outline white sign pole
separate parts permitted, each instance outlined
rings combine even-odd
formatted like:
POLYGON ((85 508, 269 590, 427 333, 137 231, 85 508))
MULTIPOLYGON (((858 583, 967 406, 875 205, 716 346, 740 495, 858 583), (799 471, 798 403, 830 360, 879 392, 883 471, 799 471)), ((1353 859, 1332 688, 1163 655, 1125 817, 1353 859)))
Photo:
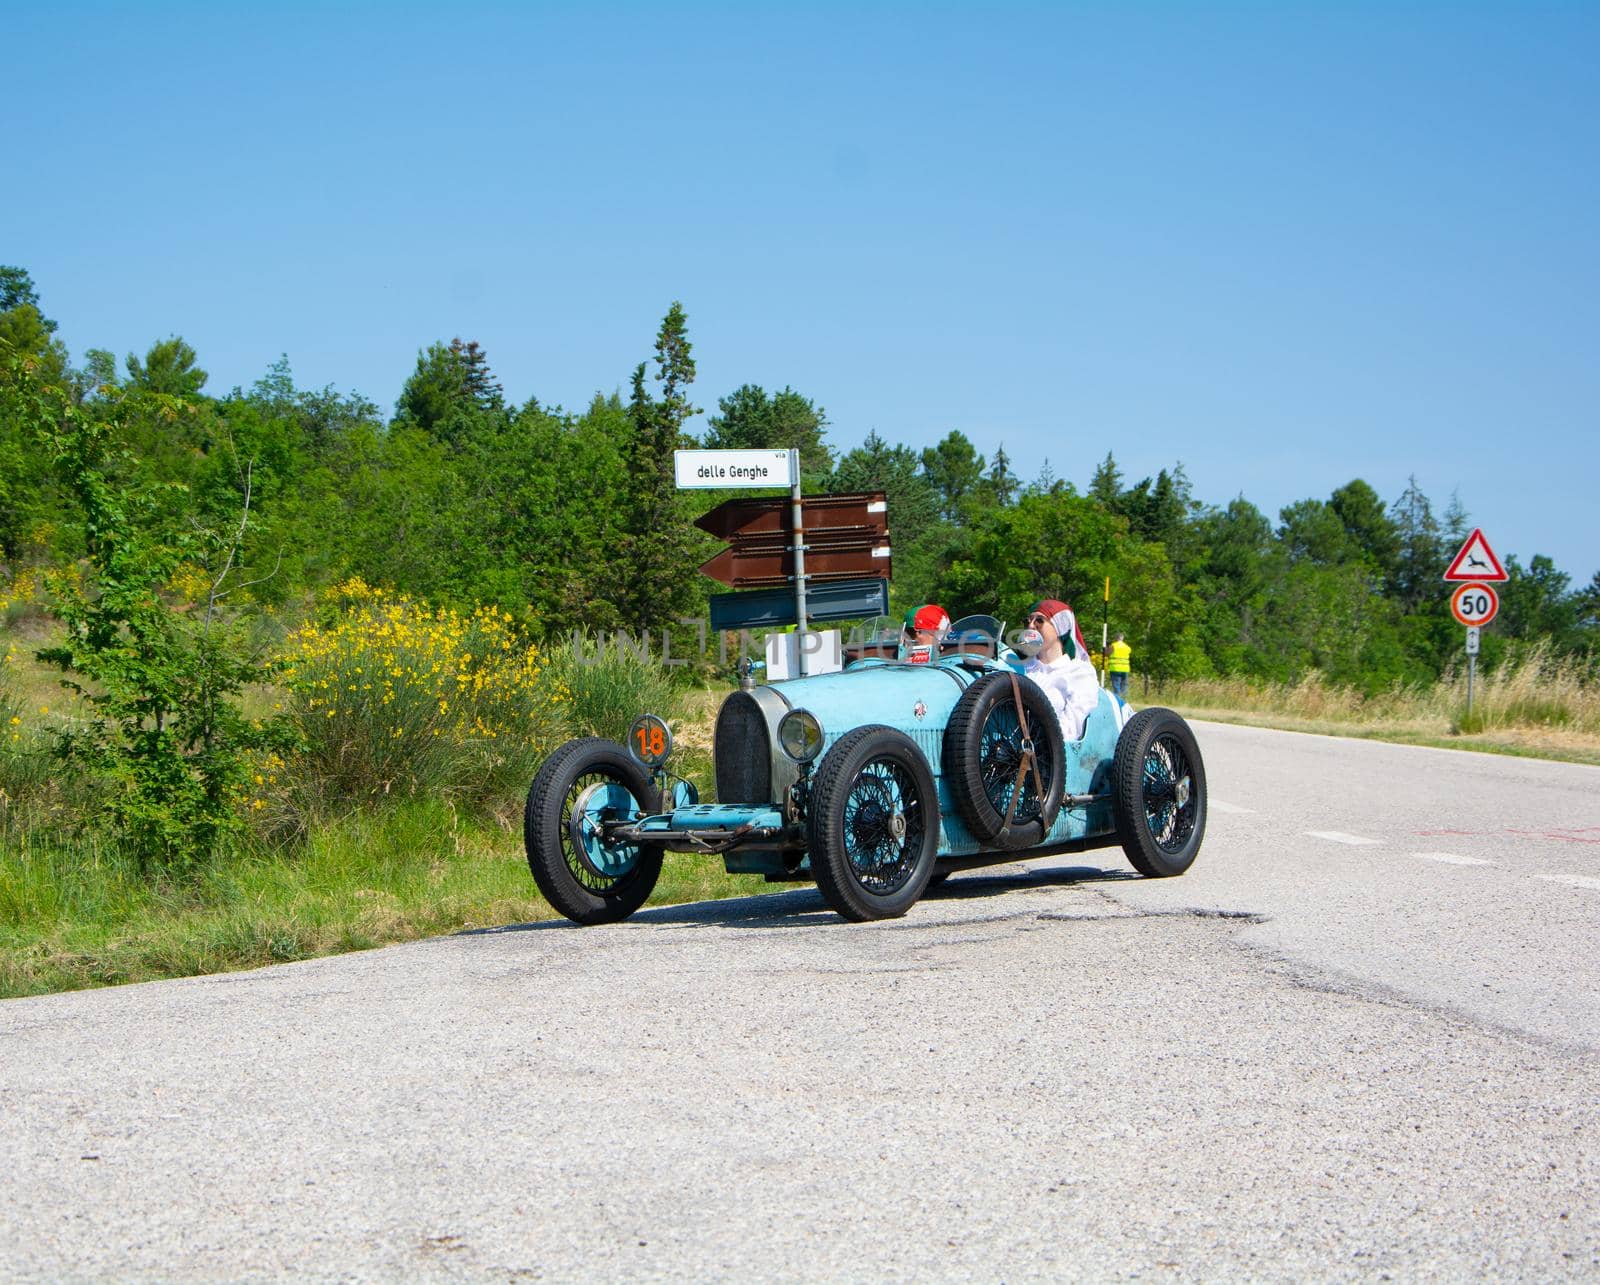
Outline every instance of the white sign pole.
POLYGON ((1465 648, 1468 659, 1467 713, 1471 714, 1475 669, 1475 662, 1480 650, 1480 627, 1475 625, 1466 627, 1466 639, 1465 648))

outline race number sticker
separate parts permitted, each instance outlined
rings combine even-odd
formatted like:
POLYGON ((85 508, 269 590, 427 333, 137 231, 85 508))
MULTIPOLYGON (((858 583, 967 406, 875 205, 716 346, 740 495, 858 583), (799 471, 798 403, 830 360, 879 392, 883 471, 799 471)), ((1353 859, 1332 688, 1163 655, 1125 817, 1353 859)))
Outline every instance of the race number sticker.
POLYGON ((628 745, 630 752, 641 764, 652 768, 660 766, 670 754, 672 743, 671 731, 662 719, 655 715, 647 714, 636 720, 629 732, 628 745))

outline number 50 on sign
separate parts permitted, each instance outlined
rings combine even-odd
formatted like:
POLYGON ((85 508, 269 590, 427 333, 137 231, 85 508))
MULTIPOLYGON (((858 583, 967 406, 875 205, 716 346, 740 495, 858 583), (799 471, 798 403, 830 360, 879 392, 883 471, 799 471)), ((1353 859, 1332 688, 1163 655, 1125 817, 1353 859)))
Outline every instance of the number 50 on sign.
POLYGON ((1481 583, 1464 583, 1454 592, 1451 599, 1451 610, 1457 620, 1465 626, 1472 627, 1487 625, 1496 616, 1499 606, 1498 595, 1490 585, 1481 583))

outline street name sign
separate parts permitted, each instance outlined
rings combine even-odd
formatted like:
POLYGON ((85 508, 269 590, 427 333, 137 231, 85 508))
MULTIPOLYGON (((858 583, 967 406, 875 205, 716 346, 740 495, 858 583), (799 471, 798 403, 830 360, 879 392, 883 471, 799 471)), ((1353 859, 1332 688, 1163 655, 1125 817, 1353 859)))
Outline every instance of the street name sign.
POLYGON ((1474 528, 1444 573, 1443 579, 1448 582, 1466 582, 1473 583, 1506 581, 1510 578, 1480 528, 1474 528))
POLYGON ((791 469, 791 452, 787 450, 675 450, 674 455, 675 482, 678 489, 790 488, 796 480, 791 469))
POLYGON ((1499 608, 1498 594, 1490 584, 1466 583, 1456 589, 1451 598, 1451 611, 1459 623, 1470 628, 1480 627, 1494 620, 1499 608))

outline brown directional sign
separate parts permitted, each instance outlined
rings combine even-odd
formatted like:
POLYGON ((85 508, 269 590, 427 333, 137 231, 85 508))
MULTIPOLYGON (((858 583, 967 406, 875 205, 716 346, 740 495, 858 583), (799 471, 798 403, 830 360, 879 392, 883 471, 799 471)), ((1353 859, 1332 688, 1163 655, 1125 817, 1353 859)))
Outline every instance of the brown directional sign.
MULTIPOLYGON (((815 537, 837 532, 886 536, 888 532, 886 498, 883 492, 872 493, 816 495, 802 497, 802 521, 808 543, 815 537)), ((788 537, 791 499, 777 497, 768 499, 736 499, 725 502, 696 520, 695 525, 715 536, 735 543, 788 537)))
MULTIPOLYGON (((883 492, 808 496, 801 499, 805 579, 817 583, 886 578, 891 574, 886 501, 883 492)), ((703 573, 735 588, 769 588, 794 583, 790 498, 781 498, 729 500, 698 519, 695 525, 730 542, 730 547, 700 566, 703 573)))
MULTIPOLYGON (((819 582, 889 577, 891 573, 890 543, 884 536, 805 533, 805 579, 819 582)), ((701 572, 735 588, 773 587, 789 583, 793 575, 793 553, 786 543, 739 543, 727 548, 701 566, 701 572)))

